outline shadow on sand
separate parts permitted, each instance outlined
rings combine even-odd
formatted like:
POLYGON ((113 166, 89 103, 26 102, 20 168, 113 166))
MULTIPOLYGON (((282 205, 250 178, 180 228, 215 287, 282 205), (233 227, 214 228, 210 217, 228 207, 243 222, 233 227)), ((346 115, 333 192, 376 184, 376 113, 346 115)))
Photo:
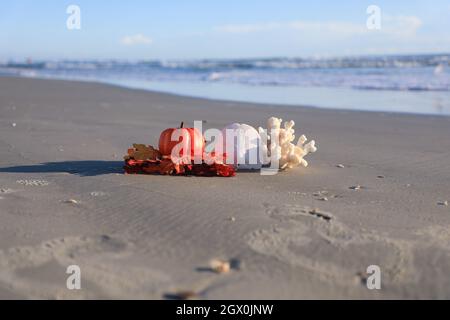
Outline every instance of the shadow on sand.
POLYGON ((110 161, 91 160, 87 161, 73 161, 51 162, 44 163, 33 165, 28 165, 8 167, 0 168, 0 172, 15 173, 62 173, 64 172, 80 176, 94 176, 115 173, 123 173, 123 161, 110 161))

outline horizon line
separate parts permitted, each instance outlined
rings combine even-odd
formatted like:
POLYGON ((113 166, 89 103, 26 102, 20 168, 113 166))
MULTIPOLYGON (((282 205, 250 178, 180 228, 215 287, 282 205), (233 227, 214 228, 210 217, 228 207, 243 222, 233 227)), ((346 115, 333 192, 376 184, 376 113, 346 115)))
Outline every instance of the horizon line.
POLYGON ((291 56, 286 55, 284 56, 261 56, 245 57, 215 58, 209 58, 205 57, 201 58, 138 58, 134 59, 120 58, 42 58, 34 59, 32 56, 24 58, 0 58, 0 62, 21 61, 26 62, 30 59, 34 63, 40 62, 57 61, 93 61, 97 62, 102 61, 117 61, 130 62, 177 61, 233 61, 270 60, 293 59, 316 60, 329 60, 347 58, 361 58, 384 57, 396 57, 419 56, 441 56, 450 55, 450 51, 445 51, 441 52, 401 53, 388 53, 384 54, 380 53, 372 54, 359 54, 337 55, 325 55, 291 56))

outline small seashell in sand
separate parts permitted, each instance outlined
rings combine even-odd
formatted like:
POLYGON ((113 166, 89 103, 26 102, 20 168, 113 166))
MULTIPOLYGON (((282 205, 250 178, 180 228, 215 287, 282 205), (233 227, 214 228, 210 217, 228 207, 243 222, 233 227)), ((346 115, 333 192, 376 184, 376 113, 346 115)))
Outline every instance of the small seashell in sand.
POLYGON ((359 185, 355 185, 357 186, 353 186, 349 187, 349 189, 356 190, 360 190, 362 187, 359 185))
POLYGON ((65 203, 78 204, 78 201, 74 199, 70 199, 62 201, 65 203))
POLYGON ((218 259, 213 259, 212 261, 211 259, 210 265, 211 269, 217 273, 226 273, 230 272, 231 269, 230 262, 218 259))
POLYGON ((346 167, 342 164, 338 164, 337 166, 336 164, 336 167, 340 168, 344 168, 346 167))

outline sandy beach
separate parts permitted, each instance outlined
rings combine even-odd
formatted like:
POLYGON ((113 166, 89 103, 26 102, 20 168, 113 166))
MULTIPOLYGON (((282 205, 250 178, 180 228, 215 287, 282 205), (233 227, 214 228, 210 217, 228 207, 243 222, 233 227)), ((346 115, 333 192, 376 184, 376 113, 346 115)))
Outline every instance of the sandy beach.
POLYGON ((450 202, 450 117, 331 110, 277 105, 262 105, 192 98, 84 82, 11 78, 0 78, 0 298, 74 299, 113 298, 166 299, 182 291, 194 291, 199 299, 343 299, 356 298, 381 299, 450 298, 450 207, 445 201, 450 202), (270 115, 296 121, 296 131, 316 140, 319 151, 308 157, 309 167, 292 169, 273 176, 263 176, 256 172, 240 172, 234 178, 220 178, 124 175, 122 157, 133 142, 157 145, 160 132, 183 121, 191 126, 194 120, 205 120, 205 128, 219 128, 236 121, 262 127, 270 115), (377 264, 381 270, 382 290, 369 290, 366 286, 366 267, 377 264), (68 290, 66 269, 70 264, 81 267, 82 290, 68 290), (224 275, 209 271, 209 261, 216 258, 232 261, 232 270, 224 275))

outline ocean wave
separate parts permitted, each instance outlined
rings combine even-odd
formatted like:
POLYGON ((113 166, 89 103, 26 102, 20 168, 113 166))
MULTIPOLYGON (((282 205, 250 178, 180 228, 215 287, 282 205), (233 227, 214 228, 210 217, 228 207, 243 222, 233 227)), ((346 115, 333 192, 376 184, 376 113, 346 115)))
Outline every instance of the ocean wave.
POLYGON ((75 60, 47 61, 31 62, 33 61, 19 62, 9 62, 0 65, 4 67, 18 68, 51 69, 59 68, 66 69, 99 69, 121 67, 131 67, 135 66, 167 69, 200 70, 207 70, 216 69, 225 70, 248 69, 295 69, 350 68, 403 68, 426 67, 442 65, 445 66, 450 66, 450 54, 443 54, 439 55, 415 55, 393 56, 371 56, 351 57, 329 58, 279 58, 249 59, 179 60, 150 60, 133 62, 117 60, 85 60, 81 61, 75 60))
POLYGON ((103 80, 114 79, 145 81, 225 82, 256 86, 302 86, 344 87, 362 90, 425 91, 450 91, 450 53, 439 55, 381 56, 373 57, 313 58, 285 58, 210 60, 189 60, 171 61, 149 60, 145 61, 95 60, 28 61, 22 62, 13 61, 0 64, 0 73, 32 77, 36 76, 75 79, 103 80))

